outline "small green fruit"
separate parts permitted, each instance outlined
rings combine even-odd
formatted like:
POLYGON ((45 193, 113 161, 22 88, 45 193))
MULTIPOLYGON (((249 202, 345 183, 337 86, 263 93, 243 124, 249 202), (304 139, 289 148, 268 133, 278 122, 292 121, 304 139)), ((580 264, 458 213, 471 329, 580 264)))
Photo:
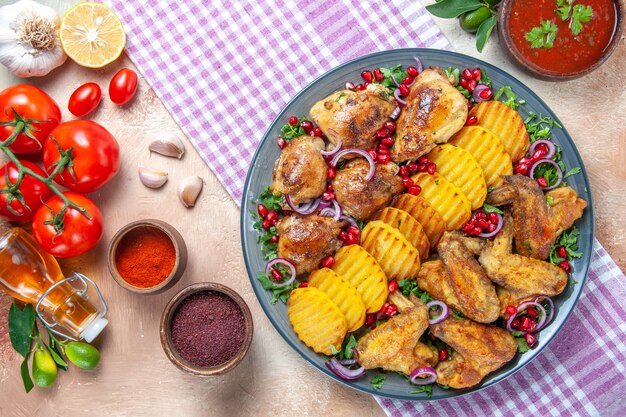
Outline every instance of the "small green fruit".
POLYGON ((69 342, 65 348, 65 353, 68 359, 76 366, 83 369, 92 369, 96 367, 100 360, 100 352, 96 348, 89 344, 82 342, 69 342))
POLYGON ((462 29, 468 32, 476 32, 481 24, 486 20, 492 15, 490 9, 487 7, 483 6, 475 10, 462 14, 459 18, 462 29))
POLYGON ((57 375, 57 366, 52 356, 48 350, 40 347, 34 354, 32 366, 32 375, 35 385, 42 387, 47 387, 51 385, 55 382, 57 375))

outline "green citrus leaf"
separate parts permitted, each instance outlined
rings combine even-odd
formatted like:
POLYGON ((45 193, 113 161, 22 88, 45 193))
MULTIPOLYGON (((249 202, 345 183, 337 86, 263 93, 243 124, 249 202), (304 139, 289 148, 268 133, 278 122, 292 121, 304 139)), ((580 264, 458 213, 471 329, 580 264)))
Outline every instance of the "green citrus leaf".
POLYGON ((22 363, 20 369, 20 371, 25 390, 27 393, 31 391, 34 386, 33 382, 30 376, 28 366, 28 357, 26 357, 22 363))
POLYGON ((15 303, 11 305, 8 318, 9 334, 12 345, 17 352, 26 359, 30 351, 35 321, 35 312, 33 306, 30 304, 26 305, 22 311, 15 303))
POLYGON ((497 16, 492 16, 484 21, 479 27, 476 36, 476 47, 479 52, 482 52, 486 43, 490 36, 492 31, 496 25, 497 21, 497 16))
POLYGON ((466 12, 475 10, 481 7, 482 5, 481 1, 477 0, 445 0, 426 6, 426 9, 435 16, 442 18, 455 18, 466 12))

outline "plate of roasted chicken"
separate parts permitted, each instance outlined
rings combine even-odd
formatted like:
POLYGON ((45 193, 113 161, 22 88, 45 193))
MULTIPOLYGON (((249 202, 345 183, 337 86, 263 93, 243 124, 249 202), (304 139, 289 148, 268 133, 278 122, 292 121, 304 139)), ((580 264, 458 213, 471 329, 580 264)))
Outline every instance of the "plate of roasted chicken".
POLYGON ((373 394, 408 400, 433 400, 457 396, 493 385, 530 363, 549 343, 559 343, 558 331, 567 331, 565 324, 582 291, 591 256, 594 226, 591 194, 584 166, 573 142, 554 112, 524 84, 493 65, 453 52, 425 49, 403 49, 374 53, 338 66, 309 84, 288 103, 269 126, 251 162, 242 199, 241 228, 243 252, 250 281, 261 306, 278 332, 295 351, 326 375, 353 388, 373 394))

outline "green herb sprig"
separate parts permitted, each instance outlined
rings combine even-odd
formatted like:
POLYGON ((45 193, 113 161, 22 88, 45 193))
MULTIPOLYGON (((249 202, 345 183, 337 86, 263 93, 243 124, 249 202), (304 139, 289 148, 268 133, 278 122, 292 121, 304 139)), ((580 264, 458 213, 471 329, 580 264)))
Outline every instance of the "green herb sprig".
POLYGON ((581 4, 572 5, 575 0, 556 0, 557 8, 555 11, 557 16, 563 21, 570 20, 570 30, 575 36, 579 35, 583 28, 583 23, 589 23, 593 15, 593 11, 592 7, 581 4))
POLYGON ((544 48, 549 49, 553 47, 556 37, 558 30, 557 25, 553 22, 549 20, 543 20, 540 25, 533 27, 530 31, 525 34, 525 39, 531 43, 531 48, 544 48))

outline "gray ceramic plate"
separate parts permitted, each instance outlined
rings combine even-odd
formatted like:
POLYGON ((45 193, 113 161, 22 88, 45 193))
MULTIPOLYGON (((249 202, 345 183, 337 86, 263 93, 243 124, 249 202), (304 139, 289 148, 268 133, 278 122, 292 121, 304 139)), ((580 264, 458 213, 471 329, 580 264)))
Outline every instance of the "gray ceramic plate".
POLYGON ((413 56, 419 56, 425 66, 456 67, 460 68, 481 66, 493 80, 494 91, 503 85, 510 85, 516 94, 528 102, 519 109, 523 118, 531 111, 558 119, 542 100, 527 87, 515 78, 494 66, 471 57, 446 51, 423 49, 401 49, 376 53, 359 58, 334 68, 308 85, 289 102, 268 128, 253 158, 246 180, 241 211, 241 233, 244 257, 251 284, 263 309, 281 336, 304 358, 329 377, 358 390, 377 395, 406 400, 434 400, 458 396, 490 386, 512 374, 534 359, 551 341, 561 328, 577 302, 585 282, 592 249, 594 224, 589 182, 580 156, 566 129, 553 128, 553 141, 562 147, 562 158, 567 168, 580 166, 582 170, 580 174, 569 177, 567 181, 589 205, 577 224, 581 231, 579 246, 584 253, 583 257, 572 262, 573 272, 566 290, 554 300, 557 307, 557 313, 552 323, 540 333, 538 346, 526 354, 518 355, 509 364, 485 378, 481 384, 471 389, 463 390, 445 390, 434 386, 431 398, 424 394, 410 394, 415 388, 399 375, 389 372, 381 390, 374 390, 370 384, 372 377, 379 371, 367 371, 366 376, 355 382, 347 382, 340 379, 328 370, 324 364, 325 357, 314 352, 302 343, 294 333, 288 320, 286 306, 280 302, 270 305, 271 293, 263 289, 257 278, 258 272, 264 270, 265 264, 256 240, 257 234, 253 227, 251 212, 255 212, 259 195, 271 181, 273 165, 279 154, 275 139, 280 136, 280 127, 287 122, 290 115, 307 115, 313 103, 342 88, 346 81, 360 82, 360 72, 378 67, 390 67, 400 63, 405 67, 414 63, 413 56))

